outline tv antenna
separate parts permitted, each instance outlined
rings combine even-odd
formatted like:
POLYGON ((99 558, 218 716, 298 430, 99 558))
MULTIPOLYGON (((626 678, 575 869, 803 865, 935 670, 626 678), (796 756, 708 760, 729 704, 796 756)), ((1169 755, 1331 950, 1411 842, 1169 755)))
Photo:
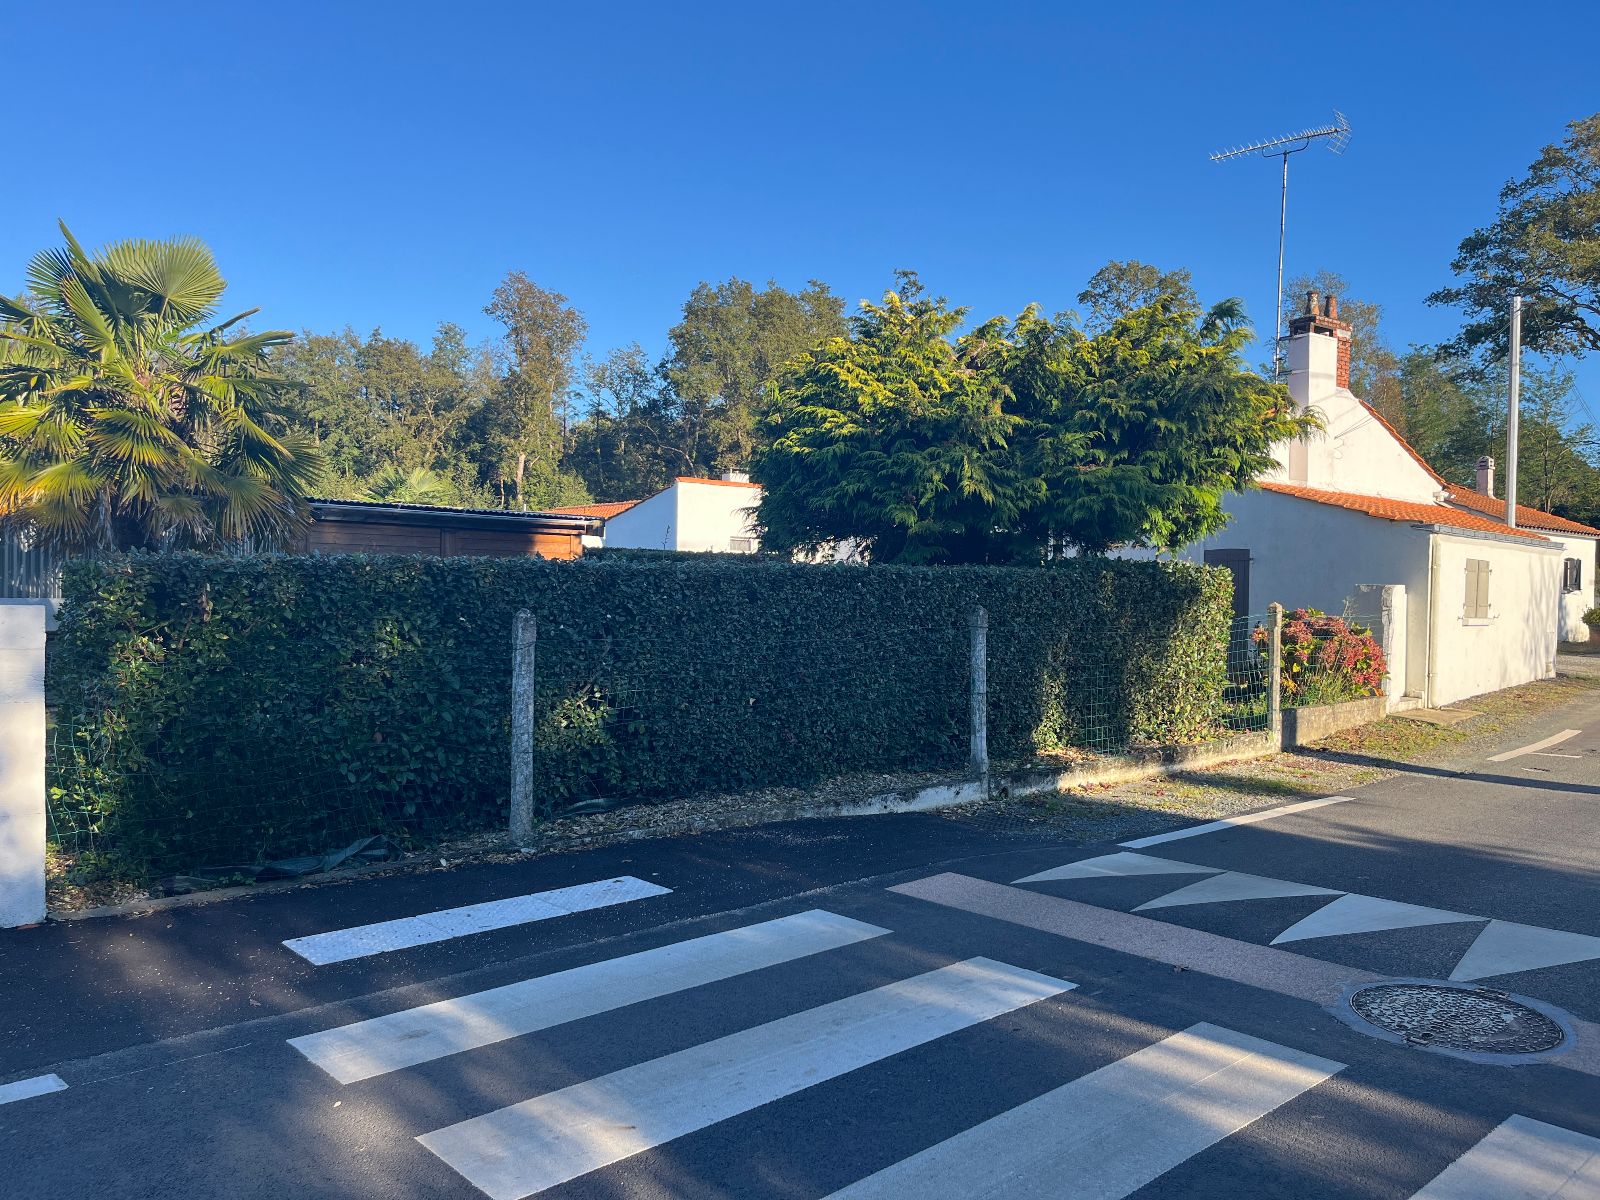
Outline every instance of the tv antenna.
POLYGON ((1341 154, 1349 140, 1351 128, 1343 113, 1336 111, 1334 124, 1243 145, 1210 155, 1211 161, 1220 162, 1248 156, 1282 157, 1282 173, 1277 278, 1277 300, 1275 308, 1275 335, 1273 357, 1274 381, 1281 377, 1282 342, 1282 310, 1284 247, 1286 220, 1289 155, 1308 149, 1314 142, 1325 139, 1328 147, 1334 154, 1341 154))

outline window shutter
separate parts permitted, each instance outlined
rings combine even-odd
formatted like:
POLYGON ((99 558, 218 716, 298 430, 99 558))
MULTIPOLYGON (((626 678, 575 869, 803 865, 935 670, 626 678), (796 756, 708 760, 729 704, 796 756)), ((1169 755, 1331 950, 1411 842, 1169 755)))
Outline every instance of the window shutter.
POLYGON ((1466 593, 1464 607, 1464 618, 1469 619, 1487 619, 1489 615, 1489 590, 1491 570, 1488 560, 1467 559, 1465 573, 1466 593))

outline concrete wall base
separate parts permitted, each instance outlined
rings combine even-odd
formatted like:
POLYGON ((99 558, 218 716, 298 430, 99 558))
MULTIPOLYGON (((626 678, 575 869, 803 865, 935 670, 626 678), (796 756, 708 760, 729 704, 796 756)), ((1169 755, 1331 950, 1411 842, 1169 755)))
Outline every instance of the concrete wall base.
POLYGON ((1329 705, 1283 709, 1283 743, 1285 748, 1305 745, 1339 732, 1384 719, 1389 706, 1389 698, 1383 694, 1329 705))

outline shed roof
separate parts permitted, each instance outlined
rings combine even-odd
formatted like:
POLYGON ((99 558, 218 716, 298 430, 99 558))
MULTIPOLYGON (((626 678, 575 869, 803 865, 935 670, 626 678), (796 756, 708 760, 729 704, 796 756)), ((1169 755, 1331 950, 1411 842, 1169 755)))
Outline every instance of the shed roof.
POLYGON ((594 525, 594 518, 583 515, 545 511, 525 511, 334 499, 310 499, 308 503, 315 520, 467 528, 542 528, 572 532, 581 531, 594 525))

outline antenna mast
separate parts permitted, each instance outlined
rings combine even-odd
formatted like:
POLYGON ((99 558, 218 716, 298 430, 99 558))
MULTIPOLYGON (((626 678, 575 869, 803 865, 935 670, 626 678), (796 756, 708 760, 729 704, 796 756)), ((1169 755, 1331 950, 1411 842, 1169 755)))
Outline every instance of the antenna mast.
POLYGON ((1210 155, 1211 161, 1220 162, 1247 156, 1281 157, 1282 163, 1277 279, 1277 299, 1275 307, 1275 336, 1273 353, 1274 381, 1281 377, 1282 343, 1282 301, 1289 156, 1309 148, 1314 141, 1327 139, 1328 148, 1335 154, 1342 153, 1350 137, 1351 128, 1343 114, 1335 110, 1335 124, 1243 145, 1210 155))

